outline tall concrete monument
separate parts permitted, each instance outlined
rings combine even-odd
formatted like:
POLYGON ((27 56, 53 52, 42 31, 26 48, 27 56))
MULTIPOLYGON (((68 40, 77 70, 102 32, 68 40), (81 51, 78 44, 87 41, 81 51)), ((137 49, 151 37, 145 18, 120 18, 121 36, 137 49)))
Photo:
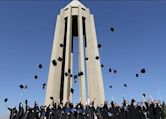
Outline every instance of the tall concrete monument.
POLYGON ((72 101, 72 95, 71 90, 72 88, 74 75, 73 70, 73 65, 75 64, 73 61, 73 49, 74 45, 73 44, 74 40, 74 36, 78 38, 78 62, 79 68, 78 75, 80 100, 82 104, 86 104, 85 103, 88 99, 91 103, 93 100, 95 105, 100 105, 104 103, 105 99, 104 89, 103 82, 101 67, 97 40, 95 26, 94 18, 89 9, 77 0, 72 0, 67 6, 61 9, 60 13, 57 17, 55 32, 53 45, 50 66, 48 80, 46 95, 45 104, 47 105, 51 104, 50 97, 53 97, 55 102, 61 100, 64 104, 68 101, 72 101), (88 94, 85 93, 87 89, 88 94))

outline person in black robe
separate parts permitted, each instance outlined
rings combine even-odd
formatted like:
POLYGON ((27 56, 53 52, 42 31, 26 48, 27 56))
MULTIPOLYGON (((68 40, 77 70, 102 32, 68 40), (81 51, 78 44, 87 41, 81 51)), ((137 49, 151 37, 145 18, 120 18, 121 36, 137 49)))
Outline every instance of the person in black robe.
POLYGON ((16 119, 22 119, 22 118, 24 115, 24 109, 21 103, 19 105, 19 109, 16 115, 16 119))
POLYGON ((134 104, 135 102, 134 98, 133 100, 132 98, 131 103, 128 107, 129 113, 128 112, 128 117, 126 118, 131 119, 139 119, 139 115, 138 111, 135 106, 134 104))
POLYGON ((108 119, 108 106, 106 102, 105 102, 103 107, 99 107, 99 110, 101 115, 103 119, 108 119))
POLYGON ((118 119, 118 112, 119 114, 118 107, 114 104, 113 100, 111 103, 111 107, 109 109, 109 113, 112 115, 108 118, 111 119, 118 119))
POLYGON ((44 119, 45 117, 45 107, 47 106, 40 106, 40 119, 44 119))
POLYGON ((152 102, 148 108, 148 118, 151 119, 155 119, 155 115, 153 114, 155 114, 154 105, 152 102))
POLYGON ((8 107, 9 112, 10 110, 10 115, 9 119, 16 119, 17 111, 16 107, 12 108, 12 109, 8 107))
POLYGON ((49 119, 50 111, 50 104, 46 109, 46 116, 45 114, 46 118, 47 119, 49 119))
POLYGON ((80 102, 77 107, 77 119, 83 119, 83 106, 80 102))

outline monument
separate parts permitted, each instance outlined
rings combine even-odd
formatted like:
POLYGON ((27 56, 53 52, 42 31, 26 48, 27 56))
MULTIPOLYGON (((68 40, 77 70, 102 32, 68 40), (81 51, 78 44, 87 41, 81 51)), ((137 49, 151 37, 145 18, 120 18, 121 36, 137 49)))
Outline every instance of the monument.
POLYGON ((104 103, 105 99, 104 88, 102 74, 99 54, 95 26, 94 18, 89 9, 83 5, 80 1, 76 0, 72 0, 67 6, 61 9, 60 13, 57 17, 54 39, 51 58, 49 73, 46 93, 45 104, 48 105, 52 103, 49 97, 53 97, 55 102, 61 100, 64 104, 68 101, 72 101, 72 95, 71 91, 73 83, 74 74, 73 73, 73 47, 74 37, 78 37, 78 59, 79 68, 78 75, 80 100, 82 104, 85 104, 88 99, 91 103, 93 100, 95 105, 100 105, 104 103), (86 87, 88 88, 87 90, 88 94, 86 94, 86 87))

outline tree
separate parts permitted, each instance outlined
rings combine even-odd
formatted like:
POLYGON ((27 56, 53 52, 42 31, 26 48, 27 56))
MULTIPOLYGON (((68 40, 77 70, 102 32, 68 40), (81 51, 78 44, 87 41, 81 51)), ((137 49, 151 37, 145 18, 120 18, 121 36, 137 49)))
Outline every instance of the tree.
POLYGON ((166 119, 166 105, 164 101, 163 103, 164 115, 164 119, 166 119))

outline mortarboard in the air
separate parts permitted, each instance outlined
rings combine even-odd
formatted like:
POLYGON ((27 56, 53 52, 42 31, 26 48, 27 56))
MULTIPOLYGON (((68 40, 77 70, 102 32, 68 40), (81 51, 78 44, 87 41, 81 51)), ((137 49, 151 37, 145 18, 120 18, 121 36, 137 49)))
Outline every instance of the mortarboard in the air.
POLYGON ((52 100, 54 100, 54 98, 52 97, 49 98, 52 100))
POLYGON ((145 69, 143 69, 145 68, 141 69, 141 73, 145 73, 145 69))
POLYGON ((68 73, 66 71, 65 76, 68 76, 68 73))
POLYGON ((102 63, 101 65, 102 69, 104 66, 102 63))
POLYGON ((36 75, 33 77, 36 79, 39 77, 36 75))
POLYGON ((78 81, 74 80, 74 84, 75 83, 78 81))
POLYGON ((87 56, 85 59, 86 60, 88 60, 87 56))
POLYGON ((125 82, 124 87, 127 87, 127 84, 125 82))
POLYGON ((61 44, 60 43, 60 47, 63 47, 65 45, 61 44))
POLYGON ((110 29, 113 33, 115 30, 112 26, 110 29))
POLYGON ((145 98, 146 94, 145 93, 142 94, 145 98))
POLYGON ((43 86, 46 86, 46 83, 43 83, 43 86))
POLYGON ((80 72, 79 71, 78 76, 80 76, 80 72))
POLYGON ((70 77, 73 77, 72 73, 71 75, 70 73, 70 77))
POLYGON ((80 73, 80 76, 84 75, 83 74, 82 70, 80 73))
POLYGON ((99 56, 96 56, 96 60, 100 59, 99 58, 99 56))
POLYGON ((55 67, 57 65, 57 61, 56 60, 52 60, 52 63, 55 67))
POLYGON ((59 57, 58 60, 59 61, 61 62, 63 59, 64 58, 59 57))
POLYGON ((109 68, 109 72, 112 72, 112 70, 113 69, 109 68))
POLYGON ((43 85, 42 89, 44 90, 46 85, 46 83, 43 83, 42 87, 43 85))
POLYGON ((110 88, 112 88, 111 84, 109 87, 110 88))
POLYGON ((114 69, 114 73, 117 73, 117 70, 114 69))
POLYGON ((22 89, 25 87, 21 84, 19 87, 22 89))
POLYGON ((43 64, 40 64, 38 66, 40 70, 43 66, 41 65, 43 64))
POLYGON ((139 74, 135 74, 137 78, 138 76, 139 78, 139 74))
POLYGON ((77 75, 74 75, 74 79, 77 79, 77 75))
POLYGON ((73 94, 74 93, 74 89, 72 87, 71 89, 71 93, 73 94))
POLYGON ((27 89, 27 85, 26 86, 25 84, 24 89, 27 89))
POLYGON ((100 44, 98 44, 98 48, 101 48, 103 46, 100 44))
POLYGON ((8 98, 5 98, 4 100, 5 104, 8 100, 8 98))
POLYGON ((71 71, 72 70, 68 69, 68 73, 71 73, 71 71))

